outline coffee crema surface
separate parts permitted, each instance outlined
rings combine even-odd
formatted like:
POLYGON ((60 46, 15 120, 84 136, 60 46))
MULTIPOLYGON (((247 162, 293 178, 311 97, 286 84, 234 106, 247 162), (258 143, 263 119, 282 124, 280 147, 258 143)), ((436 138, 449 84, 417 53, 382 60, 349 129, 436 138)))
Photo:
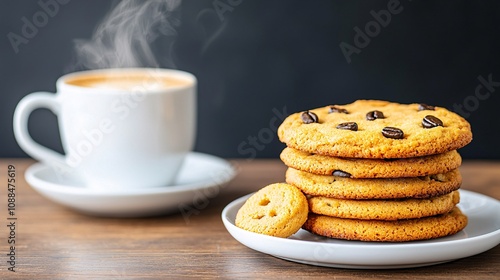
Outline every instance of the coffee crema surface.
POLYGON ((127 90, 146 90, 165 89, 175 87, 181 87, 189 85, 192 82, 179 78, 154 72, 150 73, 145 73, 115 72, 117 73, 95 74, 66 79, 67 84, 81 87, 110 89, 127 90))

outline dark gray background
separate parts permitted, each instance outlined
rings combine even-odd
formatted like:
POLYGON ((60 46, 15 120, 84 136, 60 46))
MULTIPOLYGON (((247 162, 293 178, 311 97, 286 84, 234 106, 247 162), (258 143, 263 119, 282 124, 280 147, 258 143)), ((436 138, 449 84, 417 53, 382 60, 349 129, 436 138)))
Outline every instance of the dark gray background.
MULTIPOLYGON (((492 87, 491 95, 475 104, 472 101, 480 76, 500 82, 500 3, 496 1, 401 1, 399 14, 393 14, 388 25, 382 28, 360 52, 351 56, 352 61, 348 63, 339 46, 343 42, 354 45, 355 27, 363 28, 374 19, 370 11, 385 9, 390 1, 285 1, 227 0, 205 1, 192 0, 182 2, 177 36, 172 53, 176 68, 194 73, 199 80, 198 129, 196 150, 224 157, 277 157, 284 146, 276 137, 271 121, 280 115, 331 104, 349 103, 357 99, 385 99, 404 103, 421 102, 442 106, 454 110, 454 105, 467 103, 471 113, 465 116, 473 127, 474 141, 460 152, 464 158, 500 159, 499 136, 500 88, 492 87), (221 2, 231 7, 219 16, 214 5, 222 9, 221 2)), ((20 45, 17 55, 7 37, 9 31, 20 35, 24 17, 31 19, 41 8, 37 1, 10 1, 0 1, 0 157, 24 157, 12 134, 12 115, 17 102, 30 92, 42 90, 55 91, 55 82, 58 77, 75 69, 73 43, 76 38, 89 38, 99 22, 113 5, 113 1, 89 0, 73 0, 66 4, 25 44, 20 45)), ((47 111, 39 110, 34 113, 30 121, 30 130, 36 140, 52 148, 61 150, 55 117, 47 111)), ((160 61, 165 55, 157 48, 160 61)))

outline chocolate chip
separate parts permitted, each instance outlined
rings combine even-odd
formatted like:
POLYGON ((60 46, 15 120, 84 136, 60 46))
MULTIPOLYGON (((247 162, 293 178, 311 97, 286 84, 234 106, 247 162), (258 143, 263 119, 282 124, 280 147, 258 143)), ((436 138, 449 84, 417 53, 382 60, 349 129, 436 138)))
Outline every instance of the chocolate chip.
POLYGON ((386 127, 382 129, 382 133, 386 138, 397 139, 403 139, 404 137, 404 133, 401 129, 392 127, 386 127))
POLYGON ((358 126, 356 122, 345 122, 347 123, 342 123, 336 126, 337 129, 342 129, 347 130, 356 131, 358 130, 358 126))
POLYGON ((425 128, 431 128, 439 126, 443 126, 443 122, 438 118, 434 116, 430 115, 428 115, 424 117, 422 121, 422 126, 425 128))
POLYGON ((422 103, 420 103, 419 106, 418 111, 429 110, 433 110, 434 112, 435 108, 436 107, 422 103))
POLYGON ((303 122, 303 123, 308 124, 313 123, 317 123, 318 121, 318 117, 315 113, 308 111, 306 111, 301 114, 301 118, 303 122))
POLYGON ((372 121, 376 119, 381 119, 385 118, 383 112, 376 110, 375 111, 371 111, 366 114, 366 119, 370 121, 372 121))
POLYGON ((340 113, 349 114, 349 113, 346 109, 335 106, 330 106, 328 113, 340 113))
POLYGON ((334 170, 332 174, 334 176, 343 177, 345 178, 349 178, 353 176, 351 174, 341 170, 334 170))

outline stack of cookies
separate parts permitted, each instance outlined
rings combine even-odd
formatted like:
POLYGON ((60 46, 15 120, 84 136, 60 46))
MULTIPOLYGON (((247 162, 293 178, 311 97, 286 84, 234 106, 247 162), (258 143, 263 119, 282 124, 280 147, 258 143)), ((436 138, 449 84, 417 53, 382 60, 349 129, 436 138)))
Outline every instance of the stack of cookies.
POLYGON ((309 215, 302 227, 310 232, 327 237, 351 240, 398 242, 437 238, 457 233, 467 225, 467 218, 457 207, 461 177, 457 168, 461 165, 461 157, 456 150, 468 144, 473 139, 469 123, 458 115, 443 108, 420 104, 401 104, 371 100, 360 100, 351 104, 329 106, 293 114, 286 118, 278 130, 278 136, 287 146, 281 154, 282 161, 289 167, 286 173, 286 182, 302 191, 307 197, 309 215))

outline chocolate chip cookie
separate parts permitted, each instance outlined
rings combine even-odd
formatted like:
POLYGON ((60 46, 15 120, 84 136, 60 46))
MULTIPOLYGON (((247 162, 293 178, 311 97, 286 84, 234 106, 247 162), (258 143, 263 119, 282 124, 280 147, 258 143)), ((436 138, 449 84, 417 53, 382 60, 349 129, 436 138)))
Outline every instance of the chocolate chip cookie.
POLYGON ((448 194, 422 199, 417 199, 413 198, 407 199, 400 199, 382 200, 378 199, 362 200, 342 199, 323 197, 311 197, 308 199, 310 212, 323 215, 341 218, 368 220, 390 220, 413 219, 443 214, 451 211, 460 200, 459 191, 454 191, 448 194))
POLYGON ((470 124, 457 114, 450 111, 445 108, 423 104, 403 104, 374 100, 359 100, 353 103, 345 105, 332 105, 292 114, 285 119, 278 129, 279 139, 289 147, 311 153, 336 157, 365 158, 402 158, 417 157, 438 154, 458 149, 468 144, 473 139, 470 124))
POLYGON ((457 169, 441 174, 437 174, 425 176, 408 178, 391 178, 369 179, 355 179, 329 175, 318 175, 290 168, 286 171, 286 182, 297 187, 306 194, 314 196, 320 196, 344 199, 387 199, 410 198, 427 198, 441 195, 449 193, 460 188, 462 180, 460 173, 457 169))
POLYGON ((422 218, 392 221, 368 220, 348 219, 333 217, 311 213, 302 228, 316 234, 332 238, 352 240, 388 242, 400 242, 431 239, 442 237, 454 234, 466 227, 468 220, 462 213, 458 207, 454 207, 451 211, 445 214, 422 218))
POLYGON ((387 178, 410 177, 424 176, 434 174, 444 173, 457 168, 461 165, 462 159, 457 151, 452 151, 441 154, 419 157, 387 160, 385 159, 377 159, 343 158, 326 156, 317 154, 313 154, 287 147, 282 152, 280 156, 281 160, 288 166, 293 168, 315 174, 323 175, 344 174, 345 177, 354 178, 387 178))

